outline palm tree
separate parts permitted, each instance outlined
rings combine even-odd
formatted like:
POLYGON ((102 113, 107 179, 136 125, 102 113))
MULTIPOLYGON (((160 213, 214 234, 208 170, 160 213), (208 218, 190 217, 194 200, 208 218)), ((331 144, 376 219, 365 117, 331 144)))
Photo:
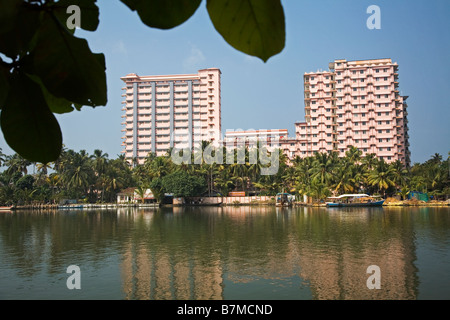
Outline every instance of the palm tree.
POLYGON ((338 170, 336 170, 336 174, 334 178, 334 183, 333 185, 335 194, 336 193, 344 193, 355 192, 357 189, 356 185, 356 181, 354 171, 352 167, 348 166, 349 167, 342 167, 338 170))
POLYGON ((396 160, 390 164, 390 166, 392 170, 392 177, 394 182, 397 186, 398 187, 403 187, 406 185, 407 179, 408 170, 407 170, 402 162, 398 160, 396 160))
POLYGON ((386 190, 391 186, 395 186, 394 177, 394 173, 392 167, 387 164, 384 160, 380 160, 376 168, 370 172, 368 177, 368 181, 372 186, 376 186, 381 193, 382 191, 385 197, 386 190))
POLYGON ((6 157, 5 164, 8 168, 7 170, 10 172, 20 172, 24 174, 24 175, 28 174, 28 168, 32 163, 32 162, 24 158, 17 153, 14 154, 14 155, 6 157))
POLYGON ((356 164, 360 162, 362 153, 359 149, 353 146, 349 146, 348 150, 346 151, 345 156, 349 161, 352 164, 356 164))
POLYGON ((108 160, 108 155, 107 153, 103 153, 101 149, 95 149, 93 154, 90 158, 93 162, 93 167, 95 171, 95 173, 99 176, 103 173, 105 172, 106 167, 108 160))
POLYGON ((94 176, 94 172, 90 163, 90 159, 88 155, 85 150, 81 150, 79 153, 69 150, 66 155, 66 159, 64 159, 64 169, 61 173, 61 177, 67 191, 74 196, 78 197, 83 195, 87 195, 90 186, 94 176))
POLYGON ((333 178, 334 171, 336 166, 336 156, 326 153, 316 153, 313 160, 312 167, 310 170, 312 180, 319 182, 326 185, 329 185, 333 178))
POLYGON ((331 193, 329 187, 323 183, 318 180, 313 180, 311 184, 308 186, 306 194, 314 198, 318 201, 324 200, 326 197, 330 196, 331 193))

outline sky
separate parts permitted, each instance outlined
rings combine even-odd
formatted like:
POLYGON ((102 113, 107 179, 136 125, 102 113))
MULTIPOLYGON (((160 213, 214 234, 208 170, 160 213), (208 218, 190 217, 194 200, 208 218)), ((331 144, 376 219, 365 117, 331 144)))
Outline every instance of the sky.
MULTIPOLYGON (((136 14, 118 0, 97 0, 100 11, 100 24, 95 32, 76 30, 76 36, 87 39, 92 52, 105 54, 107 71, 108 101, 106 106, 97 108, 85 107, 80 111, 56 116, 61 126, 65 146, 76 151, 85 150, 91 154, 97 148, 108 154, 110 158, 116 158, 122 150, 122 82, 119 78, 133 72, 141 76, 150 75, 196 73, 199 69, 215 67, 222 71, 221 93, 222 103, 222 134, 229 129, 288 129, 291 137, 295 136, 295 122, 304 120, 303 73, 328 69, 328 63, 336 59, 357 60, 390 58, 399 65, 399 94, 407 96, 411 159, 412 163, 425 161, 438 152, 445 158, 450 150, 450 20, 450 0, 282 0, 286 23, 286 45, 283 51, 264 63, 258 58, 249 56, 232 48, 215 29, 207 13, 205 0, 190 19, 178 27, 168 30, 153 29, 144 25, 136 14), (366 22, 371 15, 366 12, 370 5, 378 5, 381 13, 381 29, 368 30, 366 22)), ((6 155, 13 153, 1 136, 0 147, 6 155)))

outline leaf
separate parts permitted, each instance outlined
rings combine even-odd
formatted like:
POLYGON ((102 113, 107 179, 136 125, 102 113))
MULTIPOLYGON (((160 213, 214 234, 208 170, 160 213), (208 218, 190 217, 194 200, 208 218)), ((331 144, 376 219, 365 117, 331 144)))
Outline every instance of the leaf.
POLYGON ((58 123, 55 117, 48 107, 40 86, 24 74, 20 73, 15 75, 11 82, 11 88, 0 116, 0 122, 4 137, 9 146, 23 157, 31 161, 45 163, 54 161, 59 157, 62 146, 62 134, 58 123))
POLYGON ((53 15, 46 14, 41 26, 36 35, 36 44, 26 64, 26 69, 27 73, 37 75, 50 93, 59 98, 63 98, 78 104, 93 106, 106 105, 107 101, 107 89, 105 68, 105 59, 103 54, 96 54, 92 53, 86 40, 74 36, 65 29, 53 15))
POLYGON ((201 3, 201 0, 120 0, 125 4, 133 11, 137 11, 137 12, 143 23, 150 27, 162 29, 170 29, 183 23, 193 15, 201 3))
POLYGON ((9 57, 14 59, 27 53, 31 46, 31 41, 35 33, 39 26, 40 20, 40 11, 36 10, 36 6, 31 5, 20 0, 0 0, 0 51, 9 57))
POLYGON ((96 0, 61 0, 51 6, 55 15, 58 19, 63 25, 67 26, 67 19, 71 18, 72 12, 67 13, 67 8, 72 5, 76 5, 80 8, 81 16, 81 28, 88 31, 95 31, 99 24, 99 9, 96 4, 96 0))
POLYGON ((9 88, 9 69, 3 66, 2 63, 3 61, 0 57, 0 109, 1 109, 6 98, 8 94, 9 88))
POLYGON ((285 43, 285 21, 284 12, 280 0, 207 0, 207 8, 211 21, 216 29, 231 46, 240 51, 250 55, 258 57, 265 62, 271 57, 279 53, 284 49, 285 43))
POLYGON ((80 110, 82 106, 73 103, 63 98, 56 97, 50 93, 48 91, 43 84, 39 77, 32 75, 28 74, 28 78, 29 77, 38 84, 40 85, 43 94, 49 108, 53 113, 62 114, 71 112, 75 109, 80 110))

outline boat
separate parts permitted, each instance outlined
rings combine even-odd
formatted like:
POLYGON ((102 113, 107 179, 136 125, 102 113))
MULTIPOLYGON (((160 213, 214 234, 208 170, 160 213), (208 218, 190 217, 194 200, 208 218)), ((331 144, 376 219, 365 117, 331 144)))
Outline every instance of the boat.
POLYGON ((15 210, 15 207, 13 206, 0 206, 0 211, 10 211, 15 210))
POLYGON ((79 209, 83 209, 83 205, 61 205, 57 207, 59 208, 57 209, 64 210, 79 209))
POLYGON ((288 193, 278 193, 276 196, 276 206, 287 207, 287 206, 291 206, 293 205, 294 197, 296 197, 288 193))
POLYGON ((373 207, 382 206, 385 200, 378 196, 372 196, 365 194, 344 194, 339 196, 333 197, 328 197, 329 201, 325 202, 327 207, 373 207))

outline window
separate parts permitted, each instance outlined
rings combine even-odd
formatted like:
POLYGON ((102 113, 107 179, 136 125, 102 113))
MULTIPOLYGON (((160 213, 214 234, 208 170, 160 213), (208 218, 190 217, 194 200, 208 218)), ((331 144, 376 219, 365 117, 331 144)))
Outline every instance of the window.
POLYGON ((360 74, 364 74, 364 71, 362 70, 360 70, 360 74))

